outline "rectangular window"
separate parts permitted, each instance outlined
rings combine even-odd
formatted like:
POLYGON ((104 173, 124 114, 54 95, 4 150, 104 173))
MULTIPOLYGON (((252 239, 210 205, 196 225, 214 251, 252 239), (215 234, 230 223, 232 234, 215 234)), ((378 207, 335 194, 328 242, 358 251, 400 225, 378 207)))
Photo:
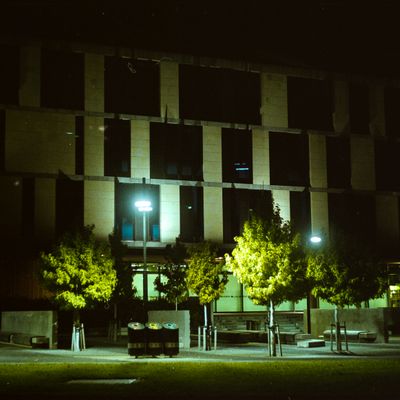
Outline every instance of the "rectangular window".
POLYGON ((307 135, 280 133, 271 132, 269 137, 270 169, 270 177, 272 185, 301 186, 309 186, 309 160, 308 137, 307 135))
POLYGON ((41 54, 41 106, 43 107, 82 110, 84 109, 84 55, 81 53, 77 53, 58 51, 43 48, 41 54))
POLYGON ((106 112, 156 116, 160 116, 160 77, 159 64, 152 61, 148 61, 116 57, 105 57, 105 76, 104 74, 105 108, 106 112))
POLYGON ((300 233, 304 239, 309 237, 311 233, 311 220, 310 199, 310 195, 308 191, 304 191, 302 192, 290 192, 290 220, 293 228, 296 233, 300 233))
POLYGON ((1 62, 0 63, 0 104, 4 104, 17 105, 19 102, 20 71, 20 50, 18 46, 0 45, 1 62))
POLYGON ((150 128, 150 170, 152 178, 161 179, 172 179, 202 181, 203 177, 202 165, 203 161, 202 152, 202 126, 193 126, 177 125, 157 123, 151 123, 150 128))
POLYGON ((400 88, 385 88, 384 97, 385 121, 386 136, 393 137, 400 137, 400 112, 399 114, 400 106, 400 88))
POLYGON ((180 65, 179 74, 179 101, 180 117, 187 119, 242 123, 247 124, 261 124, 260 109, 261 102, 260 85, 260 78, 259 74, 255 73, 239 71, 221 68, 211 68, 188 65, 180 65))
POLYGON ((130 149, 131 145, 130 120, 105 119, 104 122, 105 129, 104 134, 104 175, 109 176, 130 177, 130 149))
POLYGON ((336 137, 326 136, 327 175, 328 185, 329 188, 350 188, 351 184, 351 168, 350 145, 350 140, 346 137, 336 137))
POLYGON ((70 232, 79 229, 83 226, 83 181, 75 181, 65 177, 56 180, 56 219, 55 223, 56 227, 56 235, 58 236, 62 235, 66 232, 70 232))
POLYGON ((376 184, 377 190, 383 190, 396 191, 400 190, 400 175, 398 172, 398 161, 400 158, 400 144, 397 142, 391 141, 375 140, 375 164, 376 184))
POLYGON ((226 129, 222 128, 222 158, 223 182, 252 183, 252 134, 250 130, 226 129))
POLYGON ((363 134, 369 134, 369 119, 370 115, 369 108, 369 88, 367 85, 363 85, 354 83, 349 83, 349 103, 350 125, 350 129, 352 133, 363 134))
POLYGON ((4 171, 5 169, 5 149, 6 129, 6 115, 5 110, 0 110, 0 171, 4 171))
POLYGON ((271 217, 272 213, 272 196, 270 191, 239 189, 223 188, 223 227, 224 243, 234 243, 234 237, 241 234, 244 222, 250 218, 254 214, 266 219, 271 217))
POLYGON ((34 233, 35 195, 35 182, 34 178, 23 178, 22 181, 22 233, 22 237, 26 239, 32 239, 34 233))
POLYGON ((333 131, 332 115, 333 111, 333 97, 332 82, 328 80, 322 80, 293 77, 287 77, 288 108, 288 119, 290 128, 309 129, 328 131, 333 131))
POLYGON ((203 187, 185 186, 180 186, 180 238, 183 242, 187 242, 191 243, 203 240, 204 236, 203 207, 203 187))
POLYGON ((75 173, 78 175, 84 175, 84 116, 76 116, 75 119, 75 173))
POLYGON ((116 187, 115 205, 116 215, 116 227, 121 231, 122 240, 131 241, 139 241, 143 240, 143 219, 145 216, 146 232, 146 241, 160 241, 160 225, 159 208, 160 198, 158 185, 140 184, 130 184, 118 183, 116 187), (142 212, 135 207, 135 201, 146 200, 151 202, 152 211, 145 212, 144 217, 142 212))

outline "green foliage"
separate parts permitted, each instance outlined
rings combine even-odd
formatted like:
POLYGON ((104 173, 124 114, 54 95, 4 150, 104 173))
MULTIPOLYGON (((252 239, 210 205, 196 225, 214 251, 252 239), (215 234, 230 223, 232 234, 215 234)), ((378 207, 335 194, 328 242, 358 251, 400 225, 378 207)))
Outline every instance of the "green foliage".
POLYGON ((165 283, 159 275, 154 281, 155 287, 160 293, 163 293, 167 302, 176 305, 184 301, 189 297, 188 288, 186 280, 186 273, 187 267, 185 263, 186 253, 186 248, 177 238, 174 246, 167 245, 166 250, 166 255, 167 263, 163 265, 161 273, 167 279, 165 283))
POLYGON ((237 244, 232 252, 232 256, 225 254, 227 266, 245 287, 249 296, 255 304, 264 305, 269 305, 271 300, 276 306, 284 301, 297 301, 306 296, 309 287, 306 275, 306 260, 299 234, 294 234, 289 223, 282 221, 278 207, 275 206, 271 220, 264 220, 256 216, 245 222, 242 235, 234 237, 237 244))
POLYGON ((213 242, 206 241, 188 248, 189 260, 187 274, 187 280, 188 286, 197 296, 198 294, 200 304, 205 305, 219 298, 223 292, 228 279, 228 275, 223 263, 216 262, 217 254, 217 247, 213 242))
POLYGON ((387 277, 385 265, 378 260, 372 253, 370 249, 361 241, 353 237, 348 237, 342 233, 321 248, 310 253, 308 257, 308 268, 307 275, 312 281, 313 289, 312 294, 340 307, 351 305, 360 306, 363 302, 373 298, 382 297, 387 287, 387 277))
POLYGON ((93 231, 94 226, 85 226, 81 232, 65 234, 51 253, 41 253, 40 258, 41 267, 40 274, 45 287, 54 294, 54 300, 61 308, 69 310, 77 310, 92 306, 95 302, 108 302, 116 285, 116 273, 113 267, 114 263, 108 243, 96 241, 93 231))

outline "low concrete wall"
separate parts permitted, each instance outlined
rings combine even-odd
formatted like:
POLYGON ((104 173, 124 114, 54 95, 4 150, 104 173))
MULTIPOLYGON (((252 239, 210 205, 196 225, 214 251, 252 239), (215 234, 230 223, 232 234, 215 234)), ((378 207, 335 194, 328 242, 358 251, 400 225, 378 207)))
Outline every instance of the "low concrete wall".
POLYGON ((53 311, 3 311, 1 314, 1 331, 20 333, 32 335, 45 336, 49 338, 49 348, 56 348, 57 344, 57 312, 53 311))
MULTIPOLYGON (((377 334, 376 342, 387 343, 389 339, 389 332, 398 319, 400 309, 380 308, 374 308, 368 309, 364 308, 362 309, 343 309, 339 310, 339 322, 346 322, 346 328, 350 330, 364 330, 374 332, 377 334)), ((334 322, 334 310, 318 309, 311 309, 311 333, 313 337, 317 337, 323 334, 324 331, 330 329, 330 325, 334 322)))
POLYGON ((169 310, 165 311, 148 311, 148 318, 149 322, 169 323, 174 323, 178 326, 179 330, 179 348, 190 349, 190 314, 189 310, 184 310, 172 311, 169 310))

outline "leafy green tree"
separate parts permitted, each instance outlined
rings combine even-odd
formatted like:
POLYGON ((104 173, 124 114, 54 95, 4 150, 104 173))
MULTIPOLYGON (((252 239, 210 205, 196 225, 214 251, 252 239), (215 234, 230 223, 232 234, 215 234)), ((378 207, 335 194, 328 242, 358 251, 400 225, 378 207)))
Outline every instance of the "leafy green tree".
POLYGON ((223 262, 217 262, 217 252, 218 248, 216 244, 209 241, 205 241, 194 245, 188 248, 189 259, 188 263, 187 278, 188 287, 199 297, 200 304, 204 306, 204 325, 207 326, 207 306, 213 301, 219 299, 225 288, 225 286, 228 280, 228 275, 223 262))
POLYGON ((79 324, 79 311, 90 307, 99 302, 105 302, 109 301, 116 285, 116 272, 113 267, 114 261, 111 255, 109 243, 97 241, 93 233, 94 225, 85 227, 79 232, 65 234, 52 251, 46 254, 42 252, 40 256, 40 275, 45 286, 54 296, 54 301, 63 309, 74 311, 74 323, 79 324))
POLYGON ((186 248, 181 241, 177 238, 174 246, 168 245, 166 248, 166 257, 167 263, 163 265, 161 274, 166 278, 165 282, 160 275, 157 277, 154 282, 156 290, 165 295, 165 299, 170 303, 175 305, 176 311, 179 303, 187 300, 189 296, 188 287, 186 280, 186 274, 187 266, 185 261, 187 254, 186 248))

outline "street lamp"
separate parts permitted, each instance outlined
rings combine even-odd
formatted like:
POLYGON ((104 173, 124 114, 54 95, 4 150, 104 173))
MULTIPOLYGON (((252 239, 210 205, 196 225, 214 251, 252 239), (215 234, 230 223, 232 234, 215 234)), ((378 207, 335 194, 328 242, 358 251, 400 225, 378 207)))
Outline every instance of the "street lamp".
POLYGON ((146 217, 146 213, 151 212, 152 210, 151 202, 147 200, 140 200, 135 202, 135 206, 138 210, 138 211, 143 213, 143 298, 145 305, 148 300, 148 292, 147 271, 147 252, 146 245, 147 240, 146 217))

